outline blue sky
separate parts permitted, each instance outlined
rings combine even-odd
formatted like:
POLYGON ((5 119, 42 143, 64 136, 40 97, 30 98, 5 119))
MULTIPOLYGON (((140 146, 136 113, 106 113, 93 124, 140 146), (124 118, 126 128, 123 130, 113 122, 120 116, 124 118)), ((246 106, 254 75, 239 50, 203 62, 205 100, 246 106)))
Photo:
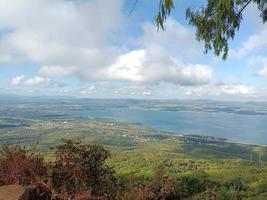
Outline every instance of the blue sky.
POLYGON ((256 5, 251 4, 245 11, 243 15, 243 20, 234 40, 230 42, 230 50, 228 59, 224 61, 210 53, 204 54, 203 45, 195 40, 195 28, 189 25, 185 18, 185 9, 189 6, 202 6, 206 1, 175 0, 175 9, 167 21, 165 31, 158 31, 154 21, 158 6, 157 1, 146 0, 138 1, 134 11, 130 14, 134 1, 126 0, 78 0, 74 1, 64 0, 0 0, 0 94, 60 96, 73 96, 91 98, 140 98, 163 99, 192 99, 247 100, 265 100, 267 96, 267 24, 262 24, 256 5))

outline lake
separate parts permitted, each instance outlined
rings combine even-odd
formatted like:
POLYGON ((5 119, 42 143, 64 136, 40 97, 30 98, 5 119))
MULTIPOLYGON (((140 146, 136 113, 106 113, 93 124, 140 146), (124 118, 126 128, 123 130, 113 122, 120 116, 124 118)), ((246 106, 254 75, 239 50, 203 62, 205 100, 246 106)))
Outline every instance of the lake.
POLYGON ((225 138, 231 141, 253 144, 267 145, 267 115, 255 115, 237 114, 221 112, 188 111, 169 111, 145 109, 123 108, 118 108, 114 109, 110 108, 111 109, 102 109, 96 110, 88 109, 68 111, 68 114, 78 117, 103 118, 107 118, 122 122, 137 123, 146 128, 151 128, 158 131, 167 131, 174 132, 178 134, 190 134, 205 135, 225 138))

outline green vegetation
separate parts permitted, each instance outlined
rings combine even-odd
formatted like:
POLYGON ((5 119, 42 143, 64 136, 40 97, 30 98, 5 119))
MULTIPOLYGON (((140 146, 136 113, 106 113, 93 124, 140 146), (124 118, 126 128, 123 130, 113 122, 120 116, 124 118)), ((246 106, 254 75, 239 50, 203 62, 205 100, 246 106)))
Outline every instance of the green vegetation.
MULTIPOLYGON (((267 20, 267 4, 266 0, 207 0, 207 2, 205 5, 197 7, 189 7, 186 12, 186 17, 189 21, 189 25, 190 24, 196 27, 196 40, 204 42, 205 52, 206 53, 210 50, 212 50, 216 56, 220 56, 222 54, 223 59, 226 59, 228 54, 228 41, 234 38, 236 32, 239 28, 242 20, 242 14, 245 9, 248 5, 253 3, 257 4, 260 15, 264 24, 267 20)), ((156 18, 157 26, 164 30, 164 23, 174 8, 174 4, 175 0, 160 0, 159 7, 159 11, 156 18)))
POLYGON ((203 155, 201 152, 198 156, 182 153, 184 145, 180 146, 178 151, 174 142, 146 142, 139 145, 132 149, 126 149, 116 148, 110 152, 101 146, 97 145, 89 145, 69 140, 65 140, 62 144, 57 146, 54 152, 53 160, 49 162, 44 162, 43 154, 35 153, 19 146, 5 146, 0 155, 0 185, 13 184, 17 182, 22 185, 31 185, 31 192, 40 199, 38 195, 44 195, 46 200, 55 196, 59 199, 69 198, 74 199, 85 195, 87 199, 99 198, 106 199, 131 199, 135 200, 174 199, 221 199, 225 200, 238 199, 265 199, 267 194, 267 169, 265 162, 259 163, 247 161, 243 159, 219 158, 210 159, 196 158, 203 155))
MULTIPOLYGON (((54 163, 49 165, 54 173, 55 180, 66 181, 65 188, 68 184, 73 185, 70 172, 74 171, 73 165, 61 167, 65 159, 69 159, 81 162, 91 169, 102 169, 94 166, 94 159, 88 158, 93 155, 100 160, 100 164, 111 179, 107 182, 100 181, 105 190, 93 190, 91 181, 85 179, 77 182, 86 182, 76 188, 70 186, 68 190, 74 193, 80 192, 81 188, 92 191, 95 196, 107 195, 111 199, 205 199, 265 199, 267 194, 266 186, 267 174, 267 147, 230 143, 222 139, 197 136, 183 136, 170 133, 156 132, 150 129, 145 129, 133 124, 115 122, 110 120, 92 119, 73 119, 64 121, 59 120, 55 121, 46 120, 28 122, 27 126, 7 128, 1 138, 2 146, 9 141, 12 145, 23 144, 31 147, 28 152, 34 155, 39 152, 44 156, 45 163, 54 163), (64 140, 69 139, 83 143, 65 143, 64 140), (101 147, 96 145, 102 145, 106 148, 101 147), (55 169, 60 169, 57 173, 55 169)), ((55 185, 56 191, 60 191, 61 183, 55 185)), ((34 156, 28 158, 35 160, 34 156)), ((22 174, 28 174, 27 170, 22 174)))
POLYGON ((168 132, 159 132, 133 124, 117 122, 106 119, 90 119, 86 113, 84 117, 78 117, 74 115, 76 110, 94 110, 95 108, 108 110, 126 108, 160 110, 217 112, 244 115, 266 115, 266 103, 231 103, 198 101, 194 102, 158 101, 104 101, 86 100, 86 102, 64 100, 64 103, 55 101, 43 103, 23 102, 12 101, 2 102, 0 108, 2 115, 0 119, 0 146, 3 150, 0 154, 0 184, 18 183, 25 185, 34 184, 39 189, 34 191, 52 190, 64 196, 64 191, 73 198, 78 195, 87 195, 99 196, 112 199, 134 200, 151 199, 247 199, 254 200, 267 198, 267 147, 262 146, 231 143, 222 138, 194 135, 180 135, 168 132), (26 149, 15 146, 17 145, 26 145, 26 149), (96 158, 100 158, 100 162, 96 163, 96 158), (67 140, 78 141, 66 143, 67 140), (11 144, 7 149, 6 144, 11 144), (91 176, 92 171, 95 175, 91 176))

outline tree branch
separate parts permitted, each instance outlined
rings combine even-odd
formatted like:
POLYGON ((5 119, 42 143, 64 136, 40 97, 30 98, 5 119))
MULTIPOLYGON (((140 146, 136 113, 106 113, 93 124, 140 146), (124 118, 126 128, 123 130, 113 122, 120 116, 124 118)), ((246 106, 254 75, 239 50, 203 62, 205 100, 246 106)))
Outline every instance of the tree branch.
POLYGON ((129 13, 129 15, 131 15, 135 9, 138 2, 138 0, 135 0, 134 4, 129 13))
POLYGON ((249 0, 241 9, 238 13, 239 16, 243 11, 252 1, 253 0, 249 0))

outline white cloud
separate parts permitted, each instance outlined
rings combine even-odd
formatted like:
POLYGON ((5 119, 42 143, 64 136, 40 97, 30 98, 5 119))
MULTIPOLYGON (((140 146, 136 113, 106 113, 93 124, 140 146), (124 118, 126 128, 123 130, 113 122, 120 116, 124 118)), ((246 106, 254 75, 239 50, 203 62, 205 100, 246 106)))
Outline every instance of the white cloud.
POLYGON ((194 87, 190 87, 182 88, 187 96, 198 97, 209 97, 218 99, 219 98, 223 99, 240 98, 246 98, 256 96, 258 91, 254 88, 254 87, 240 83, 222 83, 220 84, 212 83, 204 86, 194 87))
POLYGON ((212 76, 212 70, 209 66, 197 64, 196 65, 190 64, 187 65, 181 62, 178 62, 167 55, 163 56, 165 52, 155 51, 151 51, 142 49, 140 50, 135 50, 120 56, 114 64, 106 68, 101 72, 102 76, 110 80, 125 80, 142 83, 166 82, 170 82, 175 84, 186 85, 192 85, 207 84, 211 80, 212 76), (157 56, 161 54, 161 59, 157 56))
POLYGON ((201 48, 199 43, 195 41, 195 37, 194 32, 169 17, 166 23, 166 30, 158 32, 156 27, 150 23, 145 23, 143 27, 144 34, 137 40, 140 48, 120 55, 114 63, 102 70, 99 74, 99 76, 108 78, 106 80, 120 80, 131 81, 141 83, 149 83, 168 82, 180 85, 200 85, 209 83, 212 78, 213 73, 211 67, 200 64, 191 64, 194 58, 198 58, 202 53, 201 48))
POLYGON ((44 78, 39 76, 36 76, 33 78, 25 80, 24 84, 27 86, 34 86, 39 85, 46 82, 47 80, 48 82, 48 80, 44 78))
POLYGON ((93 93, 96 89, 95 86, 90 86, 90 87, 82 89, 81 89, 80 93, 84 95, 89 95, 93 93))
POLYGON ((150 91, 144 91, 143 90, 142 95, 147 96, 151 96, 152 94, 152 92, 150 91))
POLYGON ((74 74, 75 74, 76 70, 76 68, 75 67, 71 67, 67 66, 69 67, 57 66, 44 66, 39 70, 38 74, 43 77, 55 77, 70 76, 74 74))
POLYGON ((145 58, 145 50, 135 50, 137 51, 132 51, 123 55, 119 56, 116 62, 110 66, 102 70, 101 75, 106 78, 112 80, 120 80, 139 81, 144 81, 144 77, 140 74, 140 70, 142 70, 144 66, 143 66, 145 58))
POLYGON ((261 76, 267 77, 267 64, 263 66, 257 73, 260 77, 261 76))
POLYGON ((171 18, 166 21, 166 30, 158 32, 156 26, 150 23, 145 23, 143 27, 143 35, 135 40, 137 45, 136 50, 121 51, 120 47, 114 46, 112 34, 121 26, 123 19, 123 15, 121 10, 123 1, 119 0, 106 1, 102 0, 80 1, 50 0, 22 0, 18 2, 14 0, 2 0, 0 3, 0 29, 5 30, 0 40, 0 62, 17 63, 33 63, 42 66, 34 79, 25 80, 24 84, 29 86, 44 83, 46 78, 55 77, 71 76, 86 81, 128 81, 140 83, 148 83, 169 82, 182 85, 196 85, 209 83, 212 77, 212 71, 209 66, 198 64, 190 64, 194 59, 200 57, 202 53, 200 44, 196 42, 194 32, 171 18))
POLYGON ((227 85, 223 85, 219 86, 220 90, 222 94, 231 95, 239 95, 243 96, 242 95, 246 96, 253 95, 255 93, 255 89, 253 87, 240 84, 235 85, 233 84, 229 84, 227 85))
POLYGON ((11 81, 11 84, 15 86, 22 84, 20 83, 23 82, 24 78, 24 75, 20 75, 20 76, 13 77, 11 81))
POLYGON ((265 77, 267 77, 267 57, 259 57, 258 59, 258 63, 261 65, 259 71, 258 69, 257 75, 265 77))
POLYGON ((252 69, 256 71, 255 75, 261 76, 263 77, 267 77, 267 57, 259 56, 255 56, 251 58, 250 58, 248 62, 249 66, 253 68, 252 69))
POLYGON ((232 50, 231 55, 234 57, 240 58, 244 58, 246 56, 261 50, 263 50, 267 48, 267 39, 266 41, 267 35, 267 26, 265 25, 255 34, 250 36, 242 45, 241 47, 235 50, 232 50))
POLYGON ((197 87, 195 88, 190 88, 185 91, 185 94, 189 96, 197 96, 198 97, 203 96, 204 92, 205 92, 202 87, 197 87))
POLYGON ((267 34, 267 28, 266 24, 263 23, 262 20, 257 4, 252 2, 244 11, 242 17, 243 17, 242 22, 242 24, 239 31, 240 32, 238 37, 242 37, 242 32, 249 33, 250 35, 248 38, 243 40, 243 44, 237 48, 230 51, 230 57, 237 58, 246 58, 246 57, 254 54, 260 51, 264 51, 267 47, 267 40, 266 42, 267 34))
MULTIPOLYGON (((138 39, 138 46, 142 47, 135 50, 129 51, 113 57, 112 61, 108 62, 100 67, 95 66, 91 67, 86 67, 77 62, 74 66, 66 65, 52 65, 42 67, 39 71, 39 75, 44 77, 65 76, 76 76, 83 80, 100 81, 129 81, 139 83, 148 83, 169 82, 182 85, 191 85, 206 84, 212 79, 212 71, 209 66, 198 64, 186 64, 182 61, 188 57, 190 57, 190 61, 195 57, 199 56, 200 52, 198 48, 199 44, 195 41, 193 32, 172 19, 167 19, 166 32, 158 32, 155 26, 149 23, 144 24, 144 35, 138 39)), ((88 57, 95 56, 93 52, 93 54, 88 57)))
MULTIPOLYGON (((157 87, 162 83, 184 88, 185 94, 192 96, 201 96, 209 93, 208 88, 213 80, 213 71, 211 66, 200 64, 203 51, 201 44, 196 41, 194 31, 171 18, 166 21, 166 31, 157 31, 157 27, 151 23, 144 23, 143 28, 143 35, 136 39, 129 49, 118 46, 113 40, 116 32, 123 22, 122 6, 123 0, 112 0, 108 1, 102 0, 81 1, 53 0, 23 0, 19 1, 11 0, 1 0, 0 5, 0 28, 3 32, 0 38, 0 63, 31 63, 41 66, 36 76, 28 79, 23 76, 14 77, 11 81, 11 85, 28 87, 41 86, 51 86, 50 78, 67 77, 74 77, 82 81, 70 89, 81 95, 97 95, 101 92, 107 92, 124 95, 146 97, 144 96, 154 97, 157 87), (95 81, 94 85, 106 81, 109 85, 115 82, 124 82, 117 87, 105 86, 101 87, 83 87, 84 81, 95 81)), ((213 91, 220 91, 219 87, 213 91)))
POLYGON ((153 96, 153 92, 148 88, 144 86, 138 85, 140 86, 131 86, 117 87, 113 88, 113 93, 118 94, 129 96, 153 96))
POLYGON ((121 10, 122 4, 122 0, 112 0, 108 1, 102 0, 80 1, 54 0, 23 0, 19 1, 13 0, 0 0, 0 27, 1 31, 0 48, 0 62, 5 63, 26 63, 31 62, 45 67, 41 70, 47 72, 48 67, 52 68, 54 66, 57 70, 59 66, 65 68, 69 71, 69 66, 76 66, 77 70, 71 74, 81 78, 86 78, 93 74, 96 69, 106 65, 117 55, 116 50, 112 45, 112 31, 116 31, 121 25, 123 19, 121 10))
POLYGON ((177 21, 169 17, 166 22, 164 31, 160 30, 159 31, 155 25, 151 23, 145 23, 143 26, 144 35, 139 39, 139 43, 144 47, 151 50, 154 49, 163 48, 168 51, 166 52, 168 55, 177 57, 180 59, 186 59, 193 60, 199 58, 203 55, 203 48, 201 43, 196 41, 194 31, 185 26, 184 26, 177 21))
POLYGON ((137 39, 137 43, 139 48, 122 54, 111 64, 98 71, 96 74, 97 79, 117 81, 129 81, 139 83, 152 83, 167 82, 180 85, 200 85, 209 83, 212 78, 213 74, 211 67, 200 64, 191 64, 194 58, 198 58, 202 53, 199 43, 195 41, 194 32, 187 28, 171 18, 166 21, 166 30, 158 32, 156 26, 150 23, 146 23, 143 27, 144 35, 137 39), (189 63, 185 63, 188 59, 189 63))
POLYGON ((25 79, 25 76, 23 75, 19 75, 21 76, 16 76, 11 79, 11 85, 16 86, 29 86, 27 87, 42 85, 40 84, 48 83, 50 80, 49 79, 38 76, 32 77, 34 78, 25 79))

